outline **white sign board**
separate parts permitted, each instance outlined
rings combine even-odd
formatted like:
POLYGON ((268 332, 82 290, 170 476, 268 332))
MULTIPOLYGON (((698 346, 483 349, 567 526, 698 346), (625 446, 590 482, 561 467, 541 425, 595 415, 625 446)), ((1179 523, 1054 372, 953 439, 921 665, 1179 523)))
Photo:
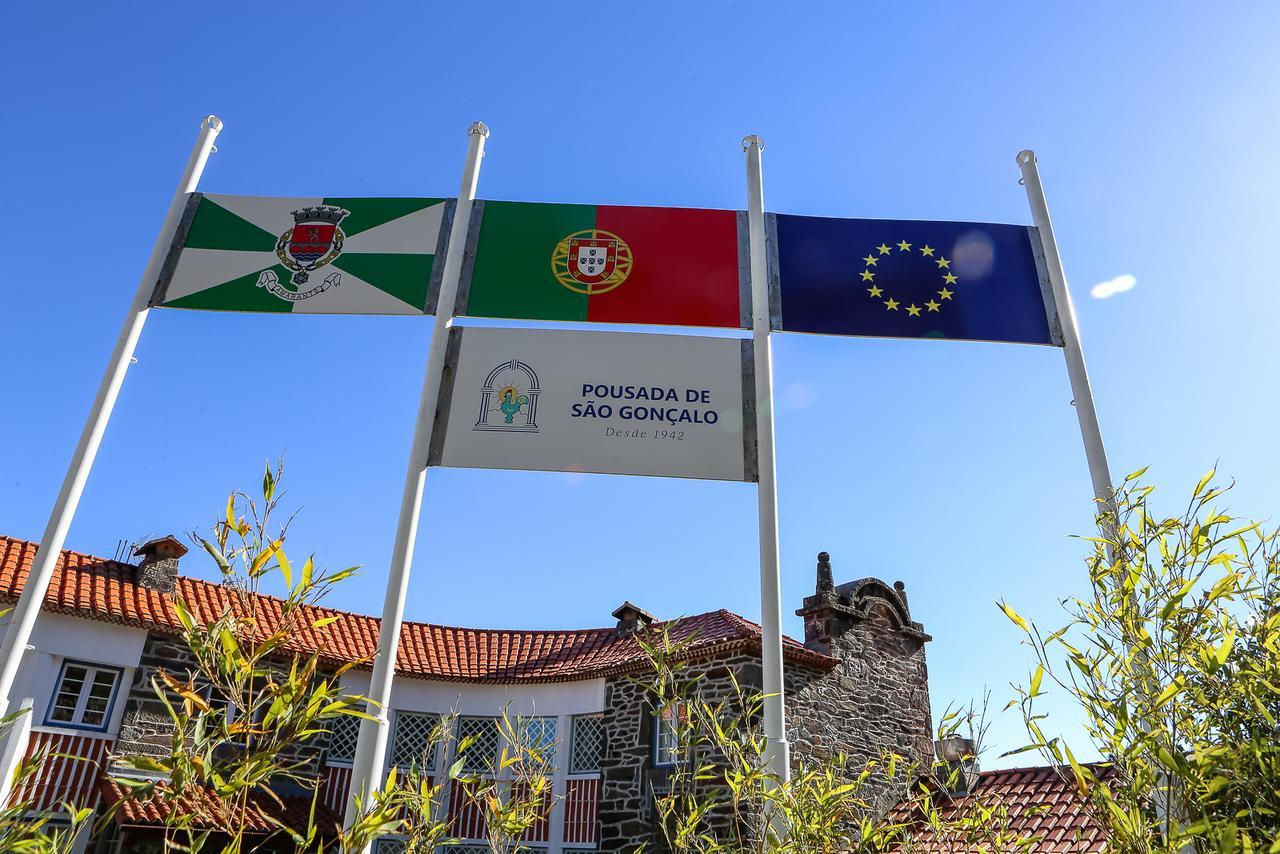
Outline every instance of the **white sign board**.
POLYGON ((431 461, 443 466, 645 475, 742 481, 749 479, 744 446, 743 342, 735 339, 628 333, 455 327, 445 388, 441 398, 449 403, 437 425, 445 427, 442 450, 437 434, 431 461))

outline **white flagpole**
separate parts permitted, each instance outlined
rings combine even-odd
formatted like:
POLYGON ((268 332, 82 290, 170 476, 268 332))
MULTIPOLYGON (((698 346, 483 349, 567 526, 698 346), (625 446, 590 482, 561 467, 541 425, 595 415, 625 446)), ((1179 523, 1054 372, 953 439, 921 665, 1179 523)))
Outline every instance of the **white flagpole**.
POLYGON ((479 121, 470 126, 468 151, 445 258, 436 313, 391 559, 380 628, 380 642, 374 661, 365 713, 371 717, 362 719, 352 771, 350 797, 344 819, 345 827, 351 827, 371 802, 373 793, 381 787, 389 724, 388 714, 398 647, 425 482, 432 430, 437 408, 449 330, 452 322, 468 230, 488 128, 479 121))
POLYGON ((1061 326, 1064 354, 1095 496, 1104 505, 1097 508, 1098 514, 1107 508, 1113 497, 1113 485, 1086 367, 1073 305, 1055 238, 1034 152, 1024 149, 1017 157, 1033 218, 1042 243, 1046 266, 1061 326))
POLYGON ((149 302, 185 207, 187 195, 195 190, 223 123, 211 114, 202 121, 198 136, 147 263, 83 429, 38 548, 34 563, 0 646, 0 717, 7 711, 18 670, 52 577, 69 528, 149 311, 149 302))
MULTIPOLYGON (((1099 504, 1094 515, 1100 516, 1113 509, 1114 489, 1085 363, 1075 315, 1037 166, 1037 158, 1032 150, 1023 150, 1016 156, 1032 212, 1033 221, 1040 235, 1047 269, 1063 334, 1064 353, 1096 500, 1099 504)), ((1115 561, 1114 544, 1110 541, 1104 546, 1108 560, 1115 561)), ((1153 695, 1158 691, 1158 680, 1148 674, 1148 686, 1153 695)), ((1107 539, 1114 539, 1113 522, 1104 519, 1107 539)), ((1143 667, 1149 667, 1148 655, 1139 651, 1138 660, 1143 667)), ((1144 732, 1150 729, 1150 723, 1143 718, 1138 724, 1144 732)), ((1194 849, 1189 843, 1180 851, 1190 852, 1194 849)), ((1167 827, 1172 818, 1164 814, 1163 819, 1167 827)))
POLYGON ((742 142, 747 155, 749 272, 752 307, 756 425, 758 452, 758 497, 763 686, 764 692, 764 726, 767 743, 764 761, 779 781, 788 781, 790 776, 789 745, 786 738, 781 623, 781 607, 772 392, 772 372, 767 249, 766 245, 761 156, 764 144, 757 135, 749 135, 742 142))

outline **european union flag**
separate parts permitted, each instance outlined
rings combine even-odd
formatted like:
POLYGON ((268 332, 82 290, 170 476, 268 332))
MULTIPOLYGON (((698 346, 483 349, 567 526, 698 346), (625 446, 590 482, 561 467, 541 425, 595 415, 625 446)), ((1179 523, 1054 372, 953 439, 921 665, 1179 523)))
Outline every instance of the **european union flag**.
POLYGON ((883 337, 960 339, 1062 345, 1048 280, 1042 280, 1033 247, 1034 229, 1024 226, 953 222, 846 219, 775 215, 782 329, 787 331, 883 337))

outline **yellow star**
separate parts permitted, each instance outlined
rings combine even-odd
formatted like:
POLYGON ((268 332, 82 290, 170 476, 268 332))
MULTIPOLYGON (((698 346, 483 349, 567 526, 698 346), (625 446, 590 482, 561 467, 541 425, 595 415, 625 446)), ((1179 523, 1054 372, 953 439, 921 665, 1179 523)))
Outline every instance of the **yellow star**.
POLYGON ((882 243, 879 247, 876 247, 881 255, 886 255, 890 253, 891 249, 890 247, 882 243))
POLYGON ((944 257, 939 257, 936 261, 939 268, 949 268, 950 260, 944 257))
POLYGON ((862 281, 873 281, 874 279, 875 273, 868 270, 864 270, 861 274, 862 281))
POLYGON ((934 248, 927 245, 927 244, 921 248, 922 254, 926 256, 932 256, 934 252, 934 248))
POLYGON ((873 297, 879 297, 882 293, 882 289, 874 285, 867 289, 869 294, 873 297))
POLYGON ((904 240, 897 244, 900 250, 905 251, 909 251, 912 245, 904 240))
POLYGON ((949 272, 943 276, 944 280, 947 284, 953 284, 957 282, 957 276, 949 272))
POLYGON ((878 262, 878 257, 869 254, 863 259, 865 263, 869 266, 875 266, 878 262))
POLYGON ((891 298, 885 302, 887 309, 892 310, 897 310, 900 303, 891 298))
POLYGON ((907 309, 909 316, 918 317, 921 313, 921 309, 913 303, 907 307, 907 309))
POLYGON ((951 299, 953 292, 949 290, 944 287, 943 289, 938 292, 940 297, 945 300, 951 299))
POLYGON ((931 299, 925 304, 930 312, 936 312, 940 310, 940 303, 935 302, 931 299))

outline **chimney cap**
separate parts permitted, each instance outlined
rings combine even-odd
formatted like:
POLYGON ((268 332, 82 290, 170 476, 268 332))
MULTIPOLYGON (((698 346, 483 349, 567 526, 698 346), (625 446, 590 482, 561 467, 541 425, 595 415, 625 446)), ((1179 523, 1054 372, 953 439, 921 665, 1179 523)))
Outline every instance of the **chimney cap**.
POLYGON ((626 600, 610 614, 616 619, 622 620, 628 611, 634 612, 639 617, 646 623, 651 623, 659 621, 654 615, 646 610, 628 600, 626 600))
POLYGON ((171 534, 166 536, 151 540, 139 546, 134 550, 133 555, 145 558, 151 557, 166 558, 181 558, 190 550, 171 534))
POLYGON ((976 759, 976 745, 975 740, 955 735, 951 735, 935 742, 935 751, 938 758, 946 762, 953 762, 972 761, 976 759))

